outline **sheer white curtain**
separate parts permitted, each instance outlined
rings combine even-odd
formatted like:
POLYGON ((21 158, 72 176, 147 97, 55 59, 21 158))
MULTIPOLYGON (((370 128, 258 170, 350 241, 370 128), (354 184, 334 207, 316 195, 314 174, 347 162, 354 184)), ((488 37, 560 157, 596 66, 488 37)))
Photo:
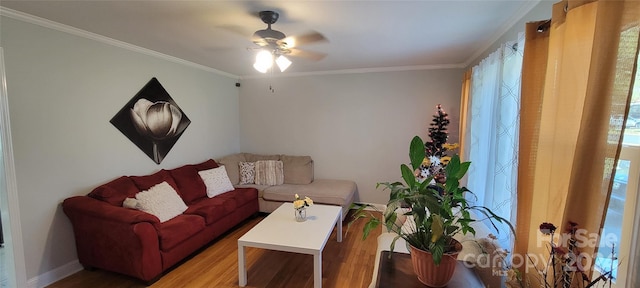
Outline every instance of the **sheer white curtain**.
MULTIPOLYGON (((471 86, 469 100, 470 106, 467 127, 468 142, 463 152, 468 160, 472 162, 468 175, 467 187, 476 195, 468 195, 470 202, 490 208, 499 215, 515 223, 516 207, 518 134, 520 101, 520 86, 522 62, 522 52, 524 48, 524 33, 518 36, 518 41, 505 43, 497 50, 472 69, 471 86)), ((500 232, 497 236, 501 246, 508 249, 512 246, 512 236, 507 226, 498 226, 500 232)))

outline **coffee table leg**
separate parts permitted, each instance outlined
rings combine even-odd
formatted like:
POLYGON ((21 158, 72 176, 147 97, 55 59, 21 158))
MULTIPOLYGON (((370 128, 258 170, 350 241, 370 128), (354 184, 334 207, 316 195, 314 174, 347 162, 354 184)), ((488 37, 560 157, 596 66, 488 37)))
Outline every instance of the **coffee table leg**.
POLYGON ((239 281, 239 286, 244 287, 246 286, 247 282, 247 277, 245 263, 245 246, 240 244, 238 244, 238 261, 239 281))
POLYGON ((322 251, 317 251, 314 255, 314 288, 321 288, 322 286, 322 251))

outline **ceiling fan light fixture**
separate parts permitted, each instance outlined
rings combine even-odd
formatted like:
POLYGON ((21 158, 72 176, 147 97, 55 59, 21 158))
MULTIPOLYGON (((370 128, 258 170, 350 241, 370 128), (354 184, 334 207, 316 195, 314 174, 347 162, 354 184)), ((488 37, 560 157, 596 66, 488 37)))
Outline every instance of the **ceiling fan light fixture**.
MULTIPOLYGON (((256 60, 253 66, 258 72, 265 73, 272 69, 275 63, 282 73, 292 64, 291 60, 284 56, 301 57, 310 59, 314 61, 318 61, 324 58, 327 54, 297 49, 297 45, 304 45, 319 42, 328 41, 323 35, 314 31, 296 37, 290 36, 288 37, 282 32, 272 29, 272 24, 276 23, 279 17, 279 12, 268 11, 260 11, 258 14, 263 23, 267 24, 267 28, 254 32, 252 40, 260 49, 256 56, 256 60)), ((249 48, 249 50, 256 50, 249 48)))
POLYGON ((281 72, 284 72, 292 63, 289 59, 282 55, 281 55, 276 59, 276 63, 279 68, 281 72))
POLYGON ((268 71, 269 67, 267 67, 259 65, 260 64, 256 62, 253 66, 258 72, 262 73, 266 73, 268 71))
POLYGON ((271 52, 264 50, 259 51, 256 56, 256 61, 253 66, 256 70, 262 73, 265 73, 272 67, 273 63, 273 56, 271 52))

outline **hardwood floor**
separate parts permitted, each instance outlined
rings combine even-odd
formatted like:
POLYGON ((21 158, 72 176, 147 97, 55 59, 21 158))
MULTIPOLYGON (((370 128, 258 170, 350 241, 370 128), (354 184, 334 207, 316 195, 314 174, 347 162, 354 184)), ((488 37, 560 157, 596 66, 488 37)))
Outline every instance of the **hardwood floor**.
MULTIPOLYGON (((159 280, 149 287, 158 288, 191 287, 238 287, 237 239, 258 223, 265 216, 259 216, 247 221, 194 256, 168 272, 159 280)), ((382 229, 375 229, 364 242, 361 238, 364 221, 355 222, 341 244, 336 242, 336 228, 323 250, 323 286, 328 288, 355 287, 368 287, 372 276, 377 245, 377 237, 382 229)), ((246 248, 248 283, 246 287, 291 288, 299 288, 313 287, 313 256, 253 248, 246 248)), ((73 288, 77 287, 106 288, 118 287, 127 288, 147 287, 141 281, 125 276, 100 270, 91 271, 83 270, 53 284, 47 287, 54 288, 73 288)), ((343 233, 347 232, 347 222, 343 222, 343 233)), ((346 220, 352 219, 349 214, 346 220)))

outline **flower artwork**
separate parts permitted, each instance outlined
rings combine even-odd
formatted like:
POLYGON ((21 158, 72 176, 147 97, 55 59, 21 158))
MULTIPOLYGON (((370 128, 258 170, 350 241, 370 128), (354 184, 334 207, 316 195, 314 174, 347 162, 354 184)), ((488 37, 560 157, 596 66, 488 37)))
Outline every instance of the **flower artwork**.
POLYGON ((155 162, 155 163, 160 164, 164 158, 175 144, 190 123, 189 119, 162 86, 156 78, 152 78, 110 121, 111 123, 155 162))

